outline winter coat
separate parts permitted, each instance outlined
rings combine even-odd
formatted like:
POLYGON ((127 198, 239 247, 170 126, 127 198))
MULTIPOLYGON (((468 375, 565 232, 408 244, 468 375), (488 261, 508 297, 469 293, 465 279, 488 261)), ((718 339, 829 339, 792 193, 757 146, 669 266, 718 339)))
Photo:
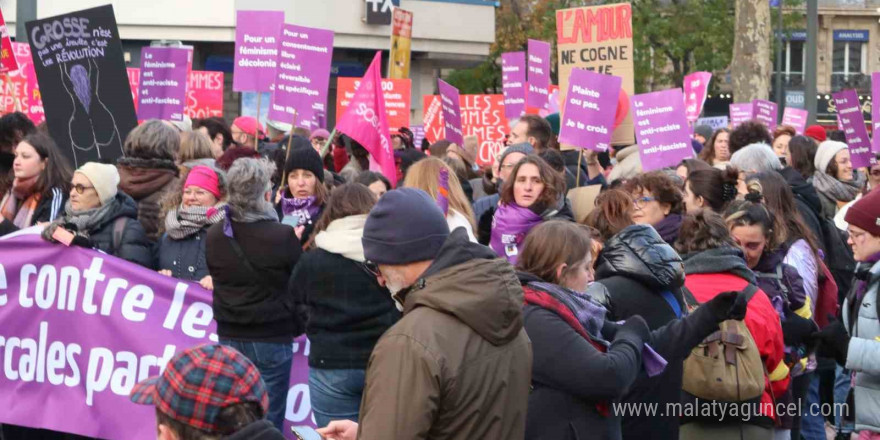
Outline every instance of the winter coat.
POLYGON ((287 289, 288 280, 302 252, 293 228, 271 220, 248 223, 229 221, 235 239, 256 273, 252 273, 234 252, 229 238, 224 233, 225 222, 214 224, 208 230, 206 251, 208 268, 214 284, 213 299, 214 318, 217 322, 217 334, 222 338, 251 341, 291 343, 294 337, 303 333, 304 326, 287 289))
POLYGON ((813 233, 816 238, 820 243, 824 242, 824 236, 822 227, 820 222, 822 209, 822 205, 818 194, 814 186, 805 180, 799 172, 790 167, 786 167, 778 171, 792 189, 797 210, 804 222, 813 233))
POLYGON ((847 353, 846 368, 854 372, 855 431, 867 430, 880 433, 880 319, 880 303, 878 303, 878 289, 880 289, 880 263, 875 263, 866 274, 868 288, 860 301, 853 293, 847 297, 843 309, 843 320, 851 336, 847 353))
MULTIPOLYGON (((41 197, 34 210, 30 226, 44 222, 50 222, 64 214, 64 208, 70 194, 59 187, 54 187, 41 197)), ((0 219, 0 237, 16 231, 20 229, 11 221, 4 219, 0 219)))
POLYGON ((458 229, 452 232, 429 267, 414 284, 395 295, 404 307, 403 317, 379 339, 370 358, 361 408, 358 437, 362 440, 431 438, 436 439, 523 439, 531 375, 531 345, 522 324, 523 292, 512 267, 488 248, 469 242, 465 231, 458 229))
POLYGON ((360 237, 363 233, 363 220, 354 235, 348 235, 346 229, 338 233, 332 227, 342 220, 363 216, 352 216, 332 222, 327 231, 320 232, 316 239, 317 248, 303 254, 291 275, 288 287, 290 296, 297 305, 297 309, 306 312, 301 318, 306 323, 306 333, 310 341, 309 366, 324 369, 365 369, 373 348, 383 333, 399 320, 400 315, 388 290, 378 284, 376 277, 365 267, 360 237), (346 247, 359 254, 358 260, 342 254, 346 247), (325 239, 332 243, 322 248, 325 239))
POLYGON ((251 423, 245 426, 231 435, 223 437, 226 440, 285 440, 283 434, 276 429, 272 423, 267 420, 263 419, 251 423))
MULTIPOLYGON (((782 331, 779 317, 766 294, 759 290, 749 302, 744 322, 750 333, 758 349, 769 377, 767 385, 761 399, 762 408, 766 409, 765 416, 751 418, 747 423, 769 428, 773 426, 774 412, 772 408, 775 396, 783 396, 788 389, 790 381, 789 370, 784 361, 785 350, 782 331)), ((686 276, 685 285, 700 305, 726 291, 741 291, 750 283, 757 282, 753 273, 746 265, 741 250, 731 247, 725 247, 682 255, 686 276)), ((681 403, 694 406, 694 397, 683 391, 681 403)), ((682 425, 695 420, 686 417, 681 419, 682 425)), ((729 424, 732 419, 728 417, 724 420, 729 424)))
POLYGON ((182 239, 172 239, 168 234, 164 234, 158 244, 157 249, 158 270, 170 270, 174 278, 186 280, 199 281, 209 274, 206 257, 207 227, 202 230, 182 239))
POLYGON ((154 242, 158 241, 164 226, 164 219, 161 208, 163 200, 171 193, 179 190, 178 168, 173 162, 164 160, 132 158, 125 157, 118 160, 117 166, 120 177, 119 189, 132 197, 137 204, 137 219, 141 222, 148 238, 154 242))
POLYGON ((796 268, 782 262, 786 252, 785 248, 770 252, 765 252, 752 270, 757 277, 757 286, 767 294, 778 313, 783 317, 786 309, 801 313, 807 318, 813 316, 809 312, 809 306, 806 302, 806 292, 804 288, 803 279, 796 268), (807 305, 806 312, 802 309, 807 305))
MULTIPOLYGON (((684 271, 681 259, 650 225, 633 225, 622 230, 608 241, 597 259, 596 281, 607 288, 609 319, 615 321, 624 320, 634 315, 641 315, 653 331, 680 317, 685 307, 680 288, 684 281, 684 271), (672 300, 679 306, 677 314, 668 300, 672 300)), ((679 403, 683 369, 681 360, 675 362, 671 361, 663 373, 653 378, 641 377, 623 398, 623 402, 644 403, 649 402, 658 403, 662 408, 668 403, 679 403)), ((678 420, 673 416, 658 425, 655 417, 625 415, 623 422, 623 437, 635 439, 655 436, 659 438, 678 438, 678 420)))
POLYGON ((613 182, 619 179, 630 179, 642 172, 642 167, 640 159, 638 145, 632 145, 618 151, 615 156, 617 163, 612 169, 608 176, 608 181, 613 182))
POLYGON ((782 263, 796 268, 796 273, 803 279, 803 287, 805 295, 805 300, 810 307, 811 314, 815 309, 818 298, 820 269, 812 250, 807 242, 803 239, 799 239, 789 246, 782 263))

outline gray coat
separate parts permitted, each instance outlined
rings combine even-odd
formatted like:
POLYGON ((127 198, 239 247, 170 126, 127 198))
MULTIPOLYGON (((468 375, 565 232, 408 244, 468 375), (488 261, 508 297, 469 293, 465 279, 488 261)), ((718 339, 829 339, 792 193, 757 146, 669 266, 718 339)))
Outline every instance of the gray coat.
MULTIPOLYGON (((855 403, 855 419, 857 431, 867 430, 880 433, 880 321, 878 321, 878 287, 880 287, 880 263, 875 263, 870 271, 868 289, 858 308, 858 315, 852 326, 848 325, 851 336, 847 357, 846 368, 855 373, 855 385, 854 389, 855 403)), ((850 323, 849 308, 850 297, 845 302, 843 308, 843 318, 845 323, 850 323)))

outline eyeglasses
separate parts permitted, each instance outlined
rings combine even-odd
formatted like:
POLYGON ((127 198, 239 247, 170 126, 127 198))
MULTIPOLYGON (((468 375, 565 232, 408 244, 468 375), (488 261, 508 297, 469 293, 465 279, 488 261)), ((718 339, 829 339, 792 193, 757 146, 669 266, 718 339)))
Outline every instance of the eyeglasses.
POLYGON ((651 197, 645 196, 647 197, 642 197, 634 199, 633 202, 635 206, 636 207, 640 209, 644 208, 647 204, 651 202, 657 200, 653 197, 651 197))
POLYGON ((865 235, 868 233, 864 232, 856 232, 851 230, 847 230, 852 240, 855 241, 860 239, 865 235))
POLYGON ((381 276, 379 269, 377 264, 370 261, 364 261, 363 265, 365 269, 366 270, 371 274, 377 277, 381 276))
POLYGON ((90 189, 94 189, 94 186, 86 186, 81 184, 77 184, 72 186, 73 189, 79 194, 83 194, 85 190, 90 189))

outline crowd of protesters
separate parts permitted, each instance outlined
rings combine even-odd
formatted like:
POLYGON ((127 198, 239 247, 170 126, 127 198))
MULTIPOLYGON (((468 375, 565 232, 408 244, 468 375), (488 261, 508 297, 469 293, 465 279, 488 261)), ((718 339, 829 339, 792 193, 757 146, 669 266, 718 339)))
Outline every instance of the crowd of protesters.
MULTIPOLYGON (((219 344, 188 348, 171 360, 161 376, 136 385, 131 400, 156 406, 159 439, 280 438, 292 365, 292 339, 305 333, 310 340, 308 394, 319 432, 328 439, 453 438, 509 439, 656 438, 775 439, 880 438, 880 191, 880 165, 855 170, 842 134, 811 125, 803 136, 783 125, 772 132, 755 120, 730 128, 694 127, 694 157, 667 169, 643 172, 637 146, 620 146, 602 154, 558 144, 559 117, 528 115, 512 123, 507 143, 485 169, 476 164, 477 140, 469 136, 461 146, 444 140, 422 147, 405 126, 392 131, 397 176, 370 171, 369 151, 349 136, 269 122, 267 130, 253 117, 143 122, 124 140, 124 156, 113 163, 89 162, 73 170, 45 131, 17 112, 0 117, 0 236, 41 225, 44 240, 92 248, 212 291, 219 344), (574 209, 568 194, 573 188, 594 185, 602 189, 587 215, 574 209), (707 413, 700 408, 716 403, 755 405, 751 413, 707 413), (193 414, 194 393, 209 393, 211 405, 193 414), (815 412, 822 403, 847 403, 830 415, 815 412), (659 406, 658 415, 626 409, 638 404, 659 406), (670 405, 694 406, 692 413, 662 413, 670 405), (180 382, 175 376, 182 370, 199 372, 180 382)), ((54 438, 57 433, 6 425, 0 438, 54 438)))

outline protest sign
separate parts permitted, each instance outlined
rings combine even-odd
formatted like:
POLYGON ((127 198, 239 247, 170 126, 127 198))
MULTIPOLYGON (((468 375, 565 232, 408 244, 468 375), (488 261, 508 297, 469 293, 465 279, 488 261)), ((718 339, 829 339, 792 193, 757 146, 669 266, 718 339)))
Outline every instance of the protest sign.
POLYGON ((786 107, 783 113, 781 125, 789 126, 795 129, 797 135, 801 135, 805 131, 809 113, 807 110, 791 107, 786 107))
POLYGON ((752 103, 733 103, 729 105, 729 113, 730 121, 732 124, 732 128, 735 128, 742 123, 747 121, 753 118, 753 113, 754 109, 752 103))
POLYGON ((186 102, 187 74, 187 50, 178 48, 166 47, 147 47, 142 50, 142 63, 137 114, 139 120, 154 119, 182 121, 186 102))
POLYGON ((616 107, 621 87, 621 77, 606 75, 583 69, 573 69, 568 84, 569 88, 565 96, 564 106, 560 123, 559 142, 570 144, 579 148, 586 148, 600 152, 607 151, 612 141, 612 133, 616 107))
MULTIPOLYGON (((566 102, 565 93, 570 89, 568 84, 574 68, 582 68, 604 74, 620 77, 623 90, 630 96, 634 93, 634 86, 632 13, 630 3, 615 4, 556 10, 557 35, 558 73, 560 91, 562 95, 561 102, 566 102)), ((611 141, 612 145, 629 145, 634 143, 634 130, 631 113, 630 111, 614 131, 611 141)), ((609 112, 614 113, 614 107, 609 112)))
MULTIPOLYGON (((401 127, 409 127, 410 123, 411 103, 411 79, 382 79, 382 89, 385 101, 385 105, 389 126, 392 132, 396 132, 401 127)), ((361 78, 339 77, 337 81, 336 115, 342 115, 349 106, 361 82, 361 78)))
POLYGON ((463 146, 463 139, 461 117, 460 98, 458 89, 450 85, 441 79, 438 79, 438 90, 439 90, 445 131, 444 138, 460 146, 463 146))
POLYGON ((685 76, 683 80, 686 117, 689 123, 695 122, 699 117, 702 111, 707 95, 709 85, 712 75, 710 72, 695 72, 685 76))
POLYGON ((276 81, 268 117, 273 120, 313 129, 318 128, 314 113, 326 110, 334 35, 332 31, 284 24, 278 52, 276 81))
POLYGON ((551 47, 550 43, 529 39, 528 42, 528 76, 527 80, 528 88, 527 100, 529 106, 540 108, 546 107, 548 100, 550 81, 550 55, 551 47))
POLYGON ((708 117, 700 118, 697 120, 695 125, 705 125, 710 126, 713 130, 717 130, 721 128, 727 128, 729 123, 729 118, 726 116, 718 116, 714 117, 708 117))
MULTIPOLYGON (((0 323, 0 339, 5 347, 0 353, 4 366, 0 383, 0 423, 49 429, 92 437, 144 440, 156 438, 155 408, 131 403, 128 395, 134 384, 148 377, 161 374, 167 362, 175 353, 200 344, 217 342, 211 294, 196 283, 178 280, 94 250, 48 243, 40 237, 36 227, 0 239, 0 323)), ((296 343, 286 417, 288 424, 311 426, 311 409, 308 391, 307 342, 296 343)))
POLYGON ((31 55, 30 46, 26 43, 13 42, 11 46, 12 53, 16 59, 18 69, 9 71, 0 80, 2 87, 2 97, 0 101, 0 112, 5 113, 20 111, 24 113, 36 124, 42 123, 45 119, 42 102, 31 55))
POLYGON ((754 100, 752 103, 753 107, 752 114, 754 119, 764 124, 771 133, 776 129, 777 123, 778 111, 776 103, 765 100, 754 100))
POLYGON ((12 44, 7 27, 1 10, 0 12, 0 73, 5 73, 18 70, 19 66, 12 48, 12 44))
POLYGON ((838 111, 838 119, 840 127, 844 132, 847 145, 851 155, 852 168, 870 167, 877 163, 874 155, 871 150, 871 142, 868 135, 857 92, 850 89, 832 93, 833 102, 838 111))
POLYGON ((519 118, 525 112, 525 103, 526 63, 525 52, 510 52, 502 54, 502 86, 504 101, 505 117, 509 119, 519 118))
POLYGON ((140 68, 128 68, 126 69, 129 81, 129 86, 131 91, 133 102, 135 106, 135 110, 137 111, 139 100, 140 68))
POLYGON ((26 25, 49 130, 61 152, 67 156, 75 168, 89 161, 113 161, 122 155, 122 145, 127 134, 136 126, 137 122, 128 82, 123 53, 112 5, 108 5, 29 22, 26 25))
POLYGON ((237 92, 249 91, 254 92, 266 92, 272 90, 272 86, 276 79, 276 72, 278 53, 278 46, 282 29, 284 25, 284 11, 252 11, 238 10, 236 14, 236 25, 233 90, 237 92))
POLYGON ((874 72, 871 77, 872 79, 872 131, 873 135, 872 142, 872 151, 876 152, 880 152, 880 108, 876 109, 874 107, 875 105, 880 107, 880 104, 873 104, 880 102, 880 76, 880 72, 874 72))
POLYGON ((691 144, 689 126, 685 115, 683 94, 681 89, 676 88, 657 92, 635 95, 631 99, 642 170, 646 172, 676 165, 685 159, 694 157, 694 151, 691 144))
MULTIPOLYGON (((496 153, 503 147, 506 136, 509 132, 508 120, 504 113, 503 95, 460 95, 460 101, 462 128, 464 136, 476 136, 478 140, 478 148, 476 161, 478 166, 488 166, 492 164, 496 153)), ((442 139, 444 134, 444 123, 441 106, 440 96, 436 95, 423 96, 424 122, 425 138, 432 143, 442 139)))
POLYGON ((399 8, 394 8, 392 15, 392 25, 391 48, 389 60, 388 78, 402 79, 403 78, 409 78, 411 51, 411 45, 413 18, 413 13, 399 8))
POLYGON ((219 117, 223 117, 223 105, 224 73, 212 71, 191 71, 188 80, 186 106, 185 111, 186 115, 193 119, 198 118, 219 117))

